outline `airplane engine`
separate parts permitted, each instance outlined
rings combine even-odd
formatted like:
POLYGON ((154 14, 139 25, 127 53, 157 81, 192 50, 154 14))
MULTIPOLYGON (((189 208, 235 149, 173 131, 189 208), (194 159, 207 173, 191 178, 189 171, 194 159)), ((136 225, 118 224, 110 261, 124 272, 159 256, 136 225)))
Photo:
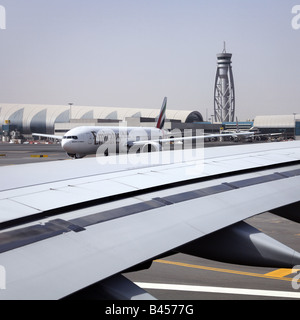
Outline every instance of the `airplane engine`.
POLYGON ((146 144, 142 147, 141 151, 142 153, 151 152, 157 152, 162 150, 162 148, 161 144, 160 144, 156 142, 150 142, 146 144))
POLYGON ((244 222, 240 222, 238 223, 223 229, 176 249, 175 251, 205 258, 230 263, 253 266, 266 267, 287 268, 291 268, 296 265, 300 264, 300 254, 292 249, 273 239, 255 228, 244 222))

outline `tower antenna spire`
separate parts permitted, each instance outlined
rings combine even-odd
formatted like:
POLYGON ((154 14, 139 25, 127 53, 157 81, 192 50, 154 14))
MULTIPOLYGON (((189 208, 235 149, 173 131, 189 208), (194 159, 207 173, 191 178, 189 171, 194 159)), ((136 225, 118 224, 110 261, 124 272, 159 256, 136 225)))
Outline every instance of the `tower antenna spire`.
POLYGON ((224 40, 223 45, 223 49, 222 53, 226 53, 226 43, 224 40))

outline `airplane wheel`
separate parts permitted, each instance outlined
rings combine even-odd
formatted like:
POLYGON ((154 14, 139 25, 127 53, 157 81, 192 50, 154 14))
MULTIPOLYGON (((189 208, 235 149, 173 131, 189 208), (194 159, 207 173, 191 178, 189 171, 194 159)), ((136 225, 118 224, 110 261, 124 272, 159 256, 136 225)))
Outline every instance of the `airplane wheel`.
POLYGON ((74 159, 76 158, 76 154, 73 154, 67 153, 68 156, 74 159))

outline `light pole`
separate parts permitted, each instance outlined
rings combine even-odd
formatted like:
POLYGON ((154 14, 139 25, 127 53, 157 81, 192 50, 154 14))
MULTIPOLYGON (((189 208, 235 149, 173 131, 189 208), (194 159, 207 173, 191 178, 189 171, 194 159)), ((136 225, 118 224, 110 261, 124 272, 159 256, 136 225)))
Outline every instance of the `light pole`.
POLYGON ((296 118, 295 117, 297 113, 293 113, 294 117, 294 140, 296 140, 296 118))
POLYGON ((69 105, 69 122, 71 122, 71 120, 72 116, 71 118, 72 113, 72 109, 73 103, 68 103, 69 105))

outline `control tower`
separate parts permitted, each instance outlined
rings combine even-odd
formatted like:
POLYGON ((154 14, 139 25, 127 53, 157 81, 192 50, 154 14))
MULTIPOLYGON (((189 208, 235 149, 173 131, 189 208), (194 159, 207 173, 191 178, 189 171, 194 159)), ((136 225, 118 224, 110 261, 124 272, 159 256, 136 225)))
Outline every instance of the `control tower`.
POLYGON ((231 60, 232 54, 226 53, 225 42, 223 52, 217 55, 217 69, 215 82, 214 95, 214 114, 216 122, 233 122, 235 114, 235 94, 233 77, 231 64, 231 60))

